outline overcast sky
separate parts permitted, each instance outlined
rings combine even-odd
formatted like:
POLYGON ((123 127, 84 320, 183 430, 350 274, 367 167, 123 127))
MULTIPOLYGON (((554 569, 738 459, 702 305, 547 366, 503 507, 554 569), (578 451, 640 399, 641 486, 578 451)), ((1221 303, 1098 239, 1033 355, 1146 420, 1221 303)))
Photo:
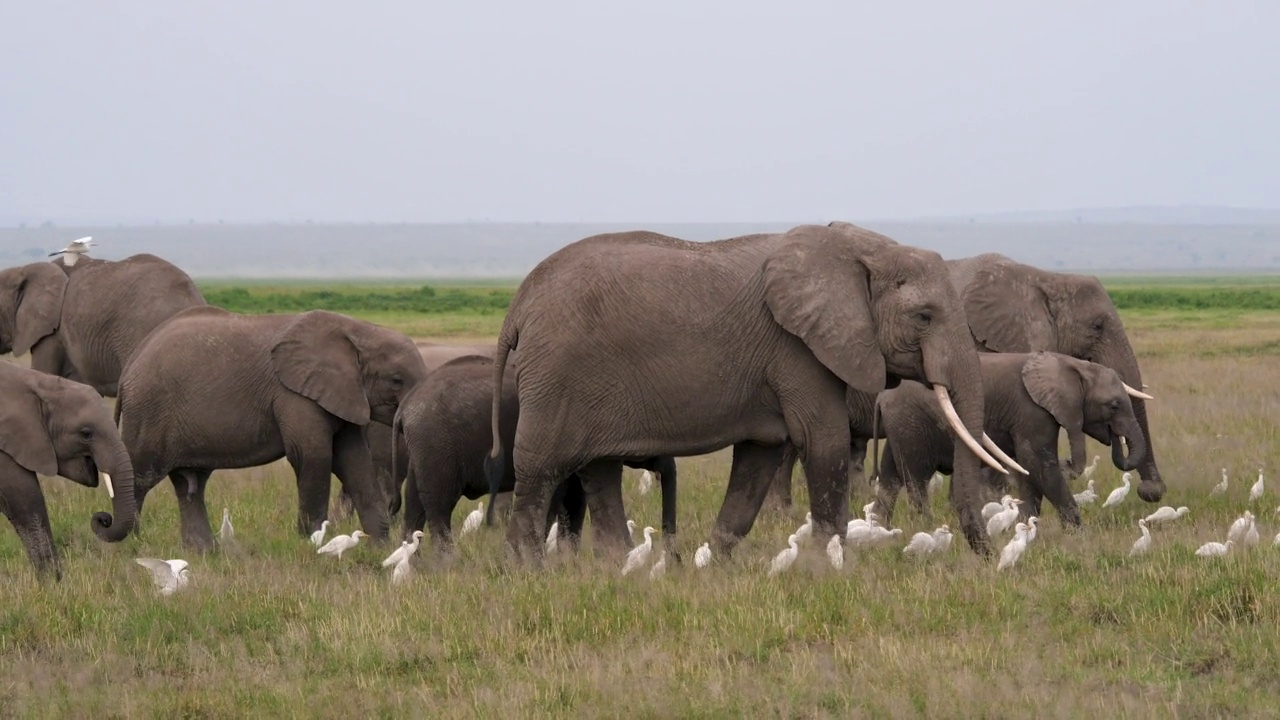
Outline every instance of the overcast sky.
POLYGON ((554 0, 450 3, 293 1, 6 2, 0 34, 0 218, 52 217, 57 221, 177 220, 452 221, 746 221, 854 219, 1145 204, 1280 206, 1279 2, 1114 1, 941 3, 660 0, 568 3, 554 0))

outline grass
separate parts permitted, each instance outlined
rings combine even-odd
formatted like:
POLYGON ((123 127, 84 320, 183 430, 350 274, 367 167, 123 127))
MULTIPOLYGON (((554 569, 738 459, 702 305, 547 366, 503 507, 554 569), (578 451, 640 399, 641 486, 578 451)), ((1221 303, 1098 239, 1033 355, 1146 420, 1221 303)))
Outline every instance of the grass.
MULTIPOLYGON (((174 496, 162 486, 148 497, 142 532, 118 545, 100 544, 88 530, 90 513, 109 507, 105 494, 53 478, 43 480, 65 569, 61 584, 38 586, 13 531, 0 531, 0 703, 6 717, 53 717, 102 713, 119 717, 366 716, 916 717, 1108 714, 1121 717, 1275 716, 1273 696, 1280 687, 1280 609, 1274 589, 1280 573, 1280 549, 1269 544, 1280 527, 1280 430, 1280 317, 1274 312, 1222 309, 1190 322, 1182 309, 1123 312, 1156 400, 1149 405, 1170 506, 1189 505, 1189 516, 1155 532, 1155 548, 1146 558, 1128 558, 1137 519, 1155 509, 1133 495, 1116 510, 1084 507, 1085 530, 1069 533, 1047 509, 1039 538, 1016 568, 999 574, 956 541, 949 555, 922 562, 905 559, 897 546, 852 552, 839 573, 826 564, 821 542, 813 542, 786 577, 766 578, 766 567, 805 514, 803 481, 790 511, 766 511, 732 558, 700 572, 691 567, 692 551, 709 532, 724 492, 728 452, 681 459, 680 544, 688 562, 654 583, 643 573, 620 579, 617 561, 595 558, 588 539, 580 555, 560 555, 540 574, 505 563, 501 528, 462 538, 452 563, 433 556, 426 542, 411 582, 394 589, 378 563, 392 548, 361 545, 340 561, 317 556, 293 531, 297 493, 285 464, 216 473, 207 493, 213 521, 230 506, 237 540, 205 558, 181 549, 174 496), (1267 496, 1256 506, 1264 546, 1228 558, 1206 560, 1192 555, 1198 544, 1221 539, 1240 511, 1259 467, 1271 469, 1267 496), (134 556, 186 557, 193 562, 193 585, 170 599, 157 596, 134 556), (1208 497, 1226 466, 1232 487, 1225 497, 1208 497)), ((486 336, 496 329, 480 311, 430 312, 380 309, 356 312, 431 339, 486 336)), ((631 517, 658 526, 660 493, 640 496, 630 471, 623 486, 631 517)), ((897 520, 908 534, 954 520, 941 494, 931 500, 934 522, 926 523, 901 500, 897 520)), ((1091 443, 1089 453, 1101 453, 1097 487, 1104 496, 1119 480, 1101 448, 1091 443)), ((851 508, 868 502, 866 484, 855 481, 851 508)), ((465 501, 455 513, 455 528, 475 505, 465 501)), ((357 527, 349 517, 338 524, 343 533, 357 527)))

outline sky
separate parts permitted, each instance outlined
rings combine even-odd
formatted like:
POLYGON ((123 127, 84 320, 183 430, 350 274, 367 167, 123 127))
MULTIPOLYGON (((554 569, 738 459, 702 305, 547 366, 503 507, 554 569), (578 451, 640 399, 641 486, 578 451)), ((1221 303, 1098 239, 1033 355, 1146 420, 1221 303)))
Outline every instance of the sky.
POLYGON ((349 222, 752 222, 887 218, 1128 205, 1280 206, 1280 93, 1275 92, 1280 3, 1135 0, 1124 2, 866 2, 646 0, 642 3, 476 0, 460 3, 298 1, 72 2, 4 3, 0 55, 0 221, 349 222))

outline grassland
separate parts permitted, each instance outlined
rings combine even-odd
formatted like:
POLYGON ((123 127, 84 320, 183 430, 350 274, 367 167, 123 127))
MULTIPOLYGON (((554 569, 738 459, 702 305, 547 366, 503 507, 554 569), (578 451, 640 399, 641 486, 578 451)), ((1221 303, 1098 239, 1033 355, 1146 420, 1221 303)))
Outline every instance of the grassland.
MULTIPOLYGON (((1280 548, 1271 548, 1280 500, 1280 313, 1266 307, 1233 307, 1216 294, 1211 308, 1120 306, 1156 401, 1149 405, 1170 506, 1189 505, 1189 517, 1155 531, 1155 549, 1146 558, 1127 558, 1139 518, 1154 509, 1133 495, 1117 509, 1084 508, 1085 530, 1068 533, 1048 509, 1039 539, 1013 571, 998 574, 957 541, 948 556, 909 562, 894 546, 850 554, 843 571, 832 570, 816 542, 782 578, 766 578, 766 566, 804 516, 803 482, 794 509, 766 512, 732 558, 703 571, 678 566, 653 583, 642 572, 625 579, 590 551, 557 557, 541 574, 504 563, 502 531, 485 529, 461 540, 452 563, 422 551, 415 578, 395 589, 377 565, 390 549, 362 545, 340 561, 317 557, 292 530, 297 497, 285 465, 217 473, 208 489, 210 509, 231 508, 237 540, 209 557, 189 557, 179 543, 176 502, 162 487, 148 498, 143 532, 119 545, 101 544, 88 531, 90 512, 108 507, 106 496, 56 478, 43 481, 65 566, 61 584, 37 586, 14 533, 0 530, 0 707, 4 716, 235 717, 635 716, 640 717, 1077 717, 1087 714, 1127 717, 1276 717, 1275 695, 1280 689, 1280 548), (1269 469, 1268 494, 1254 507, 1265 542, 1253 551, 1211 561, 1192 555, 1201 542, 1223 539, 1260 467, 1269 469), (178 596, 159 598, 134 556, 190 558, 194 584, 178 596), (1208 497, 1224 466, 1232 479, 1227 496, 1208 497)), ((415 297, 426 308, 455 290, 476 304, 442 310, 354 305, 350 312, 432 339, 492 337, 503 314, 490 309, 492 288, 367 285, 341 287, 341 293, 415 297)), ((681 542, 687 561, 710 529, 726 483, 728 454, 681 459, 681 542)), ((629 513, 642 524, 659 524, 659 493, 640 496, 631 474, 624 483, 629 513)), ((276 296, 325 290, 310 284, 243 285, 262 310, 275 308, 276 296)), ((1204 285, 1108 278, 1114 288, 1191 294, 1204 285)), ((907 533, 930 528, 902 503, 899 522, 907 533)), ((1103 463, 1097 475, 1100 494, 1118 485, 1118 472, 1103 463)), ((931 499, 936 520, 950 518, 942 495, 931 499)), ((1268 298, 1280 294, 1280 282, 1253 282, 1268 298)), ((855 481, 853 508, 866 503, 867 487, 855 481)), ((474 506, 463 502, 454 523, 474 506)))

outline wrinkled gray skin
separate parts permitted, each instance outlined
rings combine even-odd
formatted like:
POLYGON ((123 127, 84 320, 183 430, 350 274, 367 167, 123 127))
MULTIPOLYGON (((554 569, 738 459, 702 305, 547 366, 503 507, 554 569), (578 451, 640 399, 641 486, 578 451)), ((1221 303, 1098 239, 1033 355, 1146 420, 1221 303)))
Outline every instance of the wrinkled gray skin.
MULTIPOLYGON (((873 417, 876 395, 848 388, 846 396, 846 406, 849 413, 851 445, 850 452, 850 471, 853 478, 865 480, 865 463, 868 445, 877 430, 883 439, 883 430, 876 428, 873 417)), ((767 499, 768 505, 776 509, 785 510, 791 507, 793 502, 792 485, 794 466, 798 456, 794 446, 787 443, 783 462, 770 485, 767 499)))
MULTIPOLYGON (((1067 525, 1080 526, 1080 514, 1058 458, 1059 428, 1066 430, 1071 456, 1065 465, 1077 474, 1085 467, 1085 435, 1111 447, 1113 464, 1123 471, 1133 470, 1144 458, 1147 448, 1130 399, 1115 370, 1057 353, 983 353, 980 357, 985 395, 985 426, 987 434, 1031 475, 1011 474, 1016 479, 1022 517, 1041 514, 1041 499, 1048 498, 1067 525), (1127 457, 1121 447, 1120 436, 1129 444, 1127 457)), ((919 383, 907 382, 879 396, 886 442, 879 478, 876 512, 888 526, 898 494, 904 483, 913 507, 928 519, 927 484, 933 472, 952 473, 953 437, 930 392, 919 383)), ((986 480, 1003 487, 1004 476, 984 475, 986 480)))
POLYGON ((11 352, 18 357, 30 351, 32 369, 90 384, 103 396, 115 397, 119 378, 127 359, 157 325, 185 308, 206 304, 191 278, 174 265, 152 254, 138 254, 117 262, 83 257, 69 268, 60 259, 0 270, 0 353, 11 352))
POLYGON ((387 502, 375 480, 361 429, 373 419, 389 424, 404 394, 425 376, 422 360, 411 340, 397 332, 332 312, 314 311, 293 315, 240 316, 211 306, 183 311, 157 328, 144 342, 122 375, 118 407, 121 431, 137 472, 136 495, 140 513, 146 494, 167 474, 177 495, 184 545, 203 551, 215 546, 204 499, 205 486, 214 469, 261 466, 285 456, 295 472, 299 499, 298 532, 305 536, 318 528, 327 515, 332 472, 352 494, 363 530, 379 542, 388 536, 387 502))
MULTIPOLYGON (((1030 352, 1040 350, 1057 352, 1112 368, 1128 386, 1142 391, 1143 383, 1139 365, 1114 304, 1097 277, 1044 271, 995 253, 947 262, 954 284, 962 298, 966 315, 978 350, 996 352, 1030 352)), ((1146 442, 1147 454, 1137 468, 1139 474, 1138 495, 1147 502, 1157 502, 1164 496, 1165 484, 1158 469, 1144 399, 1130 399, 1146 442)))
POLYGON ((12 523, 38 576, 60 578, 60 559, 55 548, 44 498, 37 476, 61 476, 88 487, 99 486, 99 471, 110 474, 114 486, 113 515, 103 512, 93 514, 91 525, 96 535, 105 542, 121 542, 134 528, 136 517, 133 488, 133 469, 108 408, 99 395, 89 386, 5 362, 0 362, 0 511, 12 523))
MULTIPOLYGON (((850 441, 846 386, 874 394, 905 377, 946 387, 965 427, 981 436, 982 392, 977 357, 960 304, 940 256, 864 230, 802 225, 788 232, 695 243, 648 232, 597 235, 569 245, 540 263, 523 281, 506 316, 497 347, 493 405, 497 426, 503 374, 510 349, 519 348, 518 386, 521 417, 514 442, 515 502, 507 541, 522 558, 541 559, 546 516, 553 492, 562 479, 578 472, 584 480, 594 527, 618 549, 627 544, 618 467, 621 460, 702 454, 734 446, 729 485, 710 540, 717 554, 728 553, 752 527, 790 438, 801 455, 817 536, 842 533, 847 520, 850 441)), ((977 487, 956 490, 967 540, 978 552, 991 552, 980 522, 977 487)), ((491 461, 501 460, 500 431, 495 427, 491 461)))
MULTIPOLYGON (((486 356, 464 356, 440 366, 409 393, 398 411, 393 425, 397 450, 395 482, 405 481, 405 539, 428 523, 435 546, 447 550, 452 544, 451 517, 461 496, 474 500, 494 491, 485 473, 484 458, 491 445, 493 358, 486 356)), ((560 543, 576 545, 582 529, 587 505, 582 479, 573 475, 558 487, 546 522, 561 521, 560 543)), ((676 472, 673 458, 666 457, 625 464, 658 472, 663 492, 663 539, 670 553, 676 554, 676 472)), ((512 448, 519 414, 518 398, 514 378, 508 376, 504 382, 501 419, 501 434, 504 448, 512 448)), ((508 456, 498 490, 509 492, 515 485, 514 467, 508 456)))

